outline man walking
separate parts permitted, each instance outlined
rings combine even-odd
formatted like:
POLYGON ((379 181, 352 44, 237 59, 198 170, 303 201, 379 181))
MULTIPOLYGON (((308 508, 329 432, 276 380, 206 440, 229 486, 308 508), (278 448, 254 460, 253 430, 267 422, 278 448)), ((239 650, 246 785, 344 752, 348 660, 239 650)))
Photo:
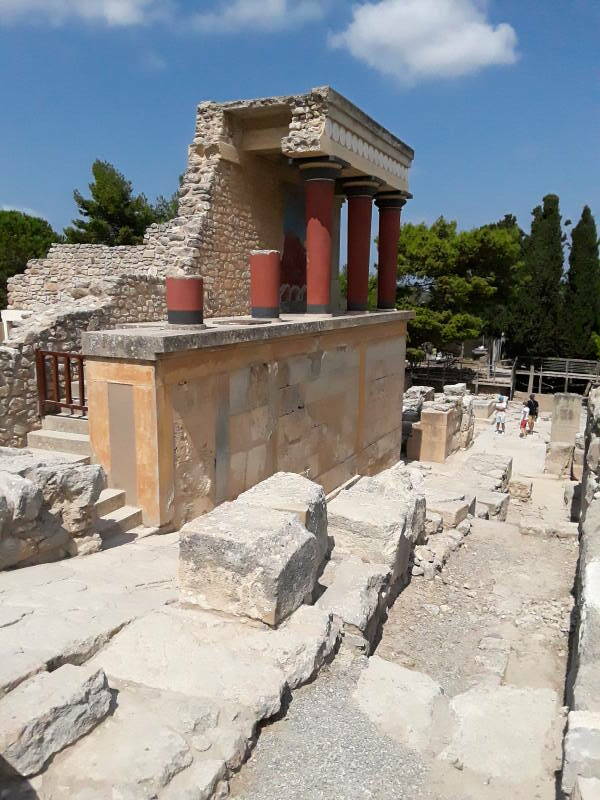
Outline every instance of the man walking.
POLYGON ((527 403, 527 406, 529 410, 528 423, 528 434, 532 435, 534 428, 535 424, 537 420, 539 412, 539 405, 535 398, 535 394, 531 394, 527 403))

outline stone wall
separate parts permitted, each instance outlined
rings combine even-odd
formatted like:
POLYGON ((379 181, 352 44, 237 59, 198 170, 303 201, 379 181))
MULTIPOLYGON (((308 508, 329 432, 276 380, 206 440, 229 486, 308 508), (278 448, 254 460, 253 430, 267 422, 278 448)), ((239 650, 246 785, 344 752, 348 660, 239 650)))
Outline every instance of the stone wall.
POLYGON ((90 408, 90 434, 93 451, 114 485, 126 489, 128 501, 142 507, 146 524, 160 525, 180 524, 239 494, 279 470, 303 473, 330 491, 358 473, 370 475, 398 461, 400 457, 406 322, 401 321, 340 330, 308 332, 302 330, 279 339, 240 343, 230 338, 225 345, 184 350, 150 364, 91 355, 87 361, 90 408), (111 437, 122 444, 123 436, 112 431, 133 431, 131 445, 113 457, 110 444, 111 437))
POLYGON ((97 330, 140 321, 158 321, 164 319, 166 313, 163 281, 134 274, 117 278, 103 278, 101 294, 92 294, 76 299, 71 295, 69 303, 51 305, 13 327, 11 338, 0 347, 0 445, 19 447, 25 446, 27 433, 39 427, 38 396, 35 369, 35 348, 73 353, 80 351, 82 331, 97 330))
POLYGON ((406 450, 409 460, 421 460, 443 463, 448 456, 460 449, 466 449, 471 446, 474 434, 474 397, 467 391, 466 384, 444 385, 444 393, 435 394, 433 399, 422 400, 433 392, 432 387, 411 387, 414 394, 413 408, 406 408, 403 412, 405 423, 406 450), (418 421, 412 421, 415 416, 418 421))
POLYGON ((568 682, 568 698, 570 710, 568 717, 568 729, 565 741, 563 772, 563 789, 568 795, 572 791, 578 775, 584 778, 600 778, 600 535, 600 390, 596 389, 589 396, 585 448, 585 457, 580 524, 580 555, 576 588, 577 600, 577 628, 573 643, 572 661, 568 682))
POLYGON ((206 289, 205 312, 207 316, 240 315, 249 310, 249 254, 252 249, 283 249, 283 195, 286 182, 301 183, 300 176, 281 159, 273 161, 244 152, 241 146, 245 129, 244 108, 252 106, 253 111, 274 107, 287 109, 284 123, 289 126, 288 136, 282 140, 283 154, 291 155, 314 150, 325 125, 328 89, 323 89, 304 95, 228 104, 203 103, 198 106, 194 139, 189 149, 188 162, 179 193, 179 216, 166 224, 149 226, 142 245, 109 248, 101 245, 53 245, 46 259, 31 260, 24 274, 9 279, 9 306, 14 309, 40 310, 49 304, 71 302, 75 298, 103 293, 106 278, 135 273, 161 278, 176 273, 203 275, 206 289))

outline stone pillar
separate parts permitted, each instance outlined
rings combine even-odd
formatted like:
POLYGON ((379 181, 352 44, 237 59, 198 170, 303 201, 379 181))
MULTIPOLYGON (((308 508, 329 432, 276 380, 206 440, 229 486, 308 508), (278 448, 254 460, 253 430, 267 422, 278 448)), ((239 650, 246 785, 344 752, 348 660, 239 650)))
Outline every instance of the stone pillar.
POLYGON ((368 304, 368 287, 371 241, 372 200, 379 183, 372 178, 364 177, 349 180, 343 183, 348 199, 348 282, 347 301, 348 311, 366 311, 368 304))
POLYGON ((398 244, 400 233, 400 221, 401 209, 405 205, 407 196, 399 192, 381 192, 376 197, 376 204, 379 208, 378 269, 378 301, 377 305, 379 309, 395 309, 396 299, 398 252, 398 244))
POLYGON ((300 168, 306 183, 306 243, 307 265, 307 313, 315 313, 319 314, 331 312, 331 278, 332 240, 335 182, 342 168, 342 162, 323 160, 300 163, 300 168))

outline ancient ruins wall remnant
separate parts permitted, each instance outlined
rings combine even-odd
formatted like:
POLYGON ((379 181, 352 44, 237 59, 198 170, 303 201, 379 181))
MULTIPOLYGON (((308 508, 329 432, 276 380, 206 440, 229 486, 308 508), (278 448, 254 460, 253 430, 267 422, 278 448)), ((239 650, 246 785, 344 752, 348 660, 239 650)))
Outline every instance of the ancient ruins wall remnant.
MULTIPOLYGON (((383 190, 408 193, 408 173, 414 154, 412 150, 331 88, 321 87, 304 94, 224 103, 205 102, 198 105, 194 137, 188 152, 188 163, 179 192, 179 216, 165 224, 149 226, 141 245, 109 248, 101 245, 53 245, 46 259, 30 261, 25 273, 9 279, 9 304, 12 309, 41 309, 49 304, 64 303, 102 289, 105 278, 135 273, 162 278, 170 274, 200 274, 204 279, 206 291, 206 316, 240 315, 249 312, 249 255, 253 249, 274 249, 284 251, 290 197, 300 197, 299 226, 304 225, 304 186, 301 171, 287 162, 291 159, 319 157, 340 159, 357 171, 377 178, 383 190)), ((303 252, 302 234, 296 245, 303 252)))
POLYGON ((0 445, 19 447, 25 445, 28 432, 39 427, 38 398, 35 370, 35 348, 65 352, 80 352, 82 332, 141 321, 159 321, 165 318, 164 284, 162 280, 136 274, 105 278, 90 294, 76 299, 71 294, 70 301, 38 308, 36 313, 13 327, 10 339, 0 347, 0 445))
POLYGON ((95 503, 105 485, 105 474, 99 465, 84 465, 63 460, 58 456, 40 456, 27 449, 0 448, 0 570, 16 566, 25 566, 70 556, 90 554, 101 549, 101 539, 95 528, 96 518, 95 503))
POLYGON ((421 406, 419 422, 411 422, 412 427, 407 442, 407 454, 409 459, 438 462, 443 463, 448 456, 460 449, 467 449, 472 443, 474 431, 473 397, 467 392, 466 384, 446 385, 443 393, 436 394, 433 400, 424 401, 421 406))
POLYGON ((402 395, 404 378, 406 322, 411 312, 391 312, 372 315, 274 322, 267 325, 231 326, 208 320, 206 330, 193 333, 160 327, 89 333, 85 335, 91 444, 99 462, 103 464, 113 484, 127 490, 128 501, 143 508, 145 523, 178 525, 243 492, 278 471, 303 473, 330 491, 357 474, 372 474, 396 462, 400 457, 402 395), (125 419, 137 442, 128 454, 111 455, 111 430, 119 430, 125 419), (111 388, 119 383, 119 393, 111 388))
POLYGON ((580 539, 581 547, 577 581, 577 601, 578 623, 568 684, 570 712, 568 716, 568 728, 565 742, 562 786, 567 795, 573 790, 577 777, 600 779, 600 671, 598 667, 600 660, 600 390, 591 391, 588 403, 588 413, 580 527, 580 539))

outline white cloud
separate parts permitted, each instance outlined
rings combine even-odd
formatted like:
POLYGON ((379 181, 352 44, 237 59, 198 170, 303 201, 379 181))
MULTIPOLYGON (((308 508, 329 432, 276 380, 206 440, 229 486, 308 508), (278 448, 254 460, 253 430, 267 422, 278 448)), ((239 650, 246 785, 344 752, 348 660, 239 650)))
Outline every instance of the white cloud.
POLYGON ((169 4, 167 0, 0 0, 0 22, 18 21, 23 19, 29 22, 42 19, 58 25, 74 20, 82 20, 88 22, 99 22, 112 26, 133 26, 143 24, 165 13, 169 4))
POLYGON ((255 31, 271 31, 280 30, 309 20, 321 18, 324 14, 327 3, 323 0, 229 0, 221 3, 217 9, 209 12, 197 14, 192 20, 195 27, 203 31, 236 32, 242 30, 255 31))
POLYGON ((330 45, 348 49, 353 56, 381 72, 394 77, 408 85, 424 79, 460 77, 478 71, 486 66, 512 64, 517 60, 517 37, 513 28, 505 23, 494 26, 487 18, 485 0, 381 0, 359 4, 353 10, 352 20, 346 29, 330 37, 330 45))

